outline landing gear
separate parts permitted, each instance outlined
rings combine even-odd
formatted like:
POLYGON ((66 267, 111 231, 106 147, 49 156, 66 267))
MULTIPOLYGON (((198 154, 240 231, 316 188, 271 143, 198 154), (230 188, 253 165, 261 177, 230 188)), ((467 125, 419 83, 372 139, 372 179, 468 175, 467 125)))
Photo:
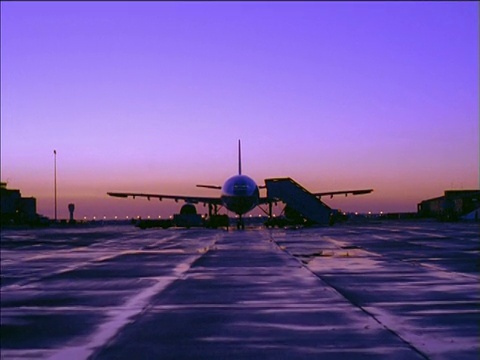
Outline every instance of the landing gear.
POLYGON ((237 221, 237 229, 240 230, 244 230, 245 228, 244 220, 243 219, 241 215, 239 215, 239 217, 237 221))
POLYGON ((217 204, 213 204, 209 203, 208 206, 209 213, 209 217, 212 217, 212 215, 218 215, 218 206, 217 204))

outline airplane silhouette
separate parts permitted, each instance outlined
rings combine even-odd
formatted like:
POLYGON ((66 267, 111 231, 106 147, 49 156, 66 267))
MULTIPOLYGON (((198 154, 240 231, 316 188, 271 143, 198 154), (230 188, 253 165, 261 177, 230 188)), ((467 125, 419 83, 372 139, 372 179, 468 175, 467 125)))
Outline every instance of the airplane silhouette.
MULTIPOLYGON (((151 198, 166 199, 172 199, 177 202, 180 200, 190 204, 197 204, 199 203, 208 204, 209 208, 209 216, 216 215, 220 207, 224 207, 228 210, 238 215, 237 228, 244 229, 243 215, 247 213, 259 205, 268 204, 270 209, 269 216, 271 217, 272 204, 278 202, 278 199, 260 196, 260 189, 266 186, 258 186, 253 179, 246 175, 242 175, 241 146, 240 140, 238 140, 238 174, 227 179, 222 186, 212 185, 196 185, 198 187, 221 190, 221 195, 213 197, 175 195, 122 192, 107 192, 109 196, 122 198, 133 197, 146 197, 149 201, 151 198)), ((312 193, 317 197, 328 195, 332 197, 341 194, 351 194, 356 195, 369 193, 373 191, 371 188, 366 190, 355 190, 312 193)))

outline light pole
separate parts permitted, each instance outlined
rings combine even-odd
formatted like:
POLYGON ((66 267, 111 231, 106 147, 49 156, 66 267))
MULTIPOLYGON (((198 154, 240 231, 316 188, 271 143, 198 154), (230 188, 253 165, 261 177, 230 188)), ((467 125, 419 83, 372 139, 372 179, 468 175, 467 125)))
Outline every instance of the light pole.
POLYGON ((56 171, 56 150, 54 150, 54 208, 55 222, 57 222, 57 196, 56 171))

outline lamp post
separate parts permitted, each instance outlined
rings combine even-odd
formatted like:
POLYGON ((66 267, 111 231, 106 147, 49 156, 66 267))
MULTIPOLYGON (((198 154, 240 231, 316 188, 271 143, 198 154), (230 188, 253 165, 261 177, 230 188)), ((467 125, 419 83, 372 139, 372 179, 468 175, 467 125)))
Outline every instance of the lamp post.
POLYGON ((56 181, 57 183, 56 176, 56 150, 54 150, 54 210, 55 222, 57 222, 57 186, 56 181))

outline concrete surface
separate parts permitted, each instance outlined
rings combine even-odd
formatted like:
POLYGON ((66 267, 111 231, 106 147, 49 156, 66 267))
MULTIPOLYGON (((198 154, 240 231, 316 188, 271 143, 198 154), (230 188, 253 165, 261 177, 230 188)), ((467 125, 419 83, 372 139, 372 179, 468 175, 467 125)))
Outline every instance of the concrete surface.
POLYGON ((431 222, 379 222, 302 230, 266 229, 250 229, 243 231, 160 229, 141 230, 130 226, 85 226, 31 230, 1 230, 1 359, 28 358, 79 359, 312 359, 478 359, 480 319, 479 300, 479 224, 462 223, 446 224, 431 222))

